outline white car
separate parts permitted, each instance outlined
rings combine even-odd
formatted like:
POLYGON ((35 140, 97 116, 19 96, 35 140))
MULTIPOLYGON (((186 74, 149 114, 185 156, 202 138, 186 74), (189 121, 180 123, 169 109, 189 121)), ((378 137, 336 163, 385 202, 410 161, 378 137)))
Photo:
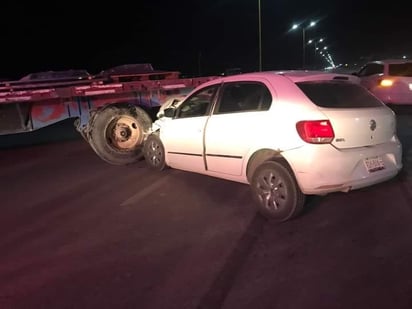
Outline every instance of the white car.
POLYGON ((331 192, 344 192, 376 184, 390 179, 398 174, 402 167, 402 147, 396 133, 396 120, 394 112, 360 85, 356 77, 348 74, 300 71, 248 73, 216 79, 199 86, 177 105, 164 110, 164 115, 153 124, 153 133, 148 136, 144 146, 145 159, 149 167, 159 170, 169 167, 252 185, 251 186, 258 210, 265 216, 276 221, 285 221, 298 215, 303 209, 306 195, 324 195, 331 192))
POLYGON ((169 97, 160 107, 159 111, 156 113, 156 117, 159 118, 163 117, 164 115, 164 110, 167 108, 174 107, 181 103, 186 96, 185 94, 177 94, 179 95, 174 95, 169 97))
POLYGON ((396 107, 400 105, 410 105, 412 108, 412 60, 400 59, 385 59, 387 60, 372 61, 365 64, 359 71, 354 74, 360 78, 360 83, 371 92, 386 104, 396 107))

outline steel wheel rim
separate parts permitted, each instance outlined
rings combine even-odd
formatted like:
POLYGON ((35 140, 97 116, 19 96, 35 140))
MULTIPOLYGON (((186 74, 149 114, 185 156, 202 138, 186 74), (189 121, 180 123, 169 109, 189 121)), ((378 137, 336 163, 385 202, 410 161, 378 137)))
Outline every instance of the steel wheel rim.
POLYGON ((109 126, 108 125, 107 136, 108 140, 110 140, 112 146, 119 150, 129 150, 136 147, 138 145, 141 138, 141 133, 138 125, 136 121, 133 117, 129 116, 122 116, 113 120, 109 126))
POLYGON ((271 212, 277 212, 285 207, 288 199, 288 189, 285 183, 285 179, 280 175, 273 170, 268 170, 259 175, 256 182, 257 196, 260 202, 264 208, 271 212))

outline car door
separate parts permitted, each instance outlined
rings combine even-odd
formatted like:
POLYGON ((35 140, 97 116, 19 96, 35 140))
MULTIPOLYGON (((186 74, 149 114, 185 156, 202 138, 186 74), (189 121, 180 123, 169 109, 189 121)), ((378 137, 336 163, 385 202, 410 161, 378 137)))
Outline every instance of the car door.
POLYGON ((179 106, 176 111, 175 117, 163 123, 160 132, 160 136, 166 151, 166 160, 168 165, 174 168, 196 172, 205 172, 204 153, 204 131, 207 120, 210 114, 212 104, 219 85, 216 85, 205 87, 194 93, 184 100, 179 106))
POLYGON ((256 79, 252 81, 229 82, 224 84, 219 92, 219 98, 212 114, 207 123, 205 135, 205 151, 207 167, 208 171, 224 174, 235 175, 241 175, 246 156, 262 135, 259 133, 268 116, 264 111, 268 110, 272 102, 272 97, 267 85, 265 85, 265 79, 256 79))

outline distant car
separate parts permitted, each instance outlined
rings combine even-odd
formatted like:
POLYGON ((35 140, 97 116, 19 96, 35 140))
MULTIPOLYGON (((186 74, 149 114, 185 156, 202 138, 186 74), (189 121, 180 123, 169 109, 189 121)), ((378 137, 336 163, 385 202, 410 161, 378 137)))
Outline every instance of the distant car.
POLYGON ((45 81, 50 80, 54 81, 59 80, 64 81, 75 80, 90 79, 91 75, 85 70, 63 70, 61 71, 47 71, 43 72, 31 73, 21 78, 20 81, 45 81))
POLYGON ((219 78, 199 86, 181 101, 163 111, 163 116, 153 124, 153 132, 147 138, 144 148, 145 160, 150 168, 161 170, 167 167, 188 171, 251 185, 258 210, 265 216, 275 221, 286 221, 300 214, 304 205, 306 195, 322 195, 332 192, 346 192, 376 184, 388 180, 397 175, 402 167, 402 147, 396 134, 396 120, 394 112, 359 84, 356 77, 348 74, 302 71, 249 73, 219 78))
POLYGON ((372 61, 365 64, 355 75, 360 78, 361 85, 365 87, 386 104, 391 105, 412 105, 412 60, 398 59, 385 59, 387 60, 372 61))

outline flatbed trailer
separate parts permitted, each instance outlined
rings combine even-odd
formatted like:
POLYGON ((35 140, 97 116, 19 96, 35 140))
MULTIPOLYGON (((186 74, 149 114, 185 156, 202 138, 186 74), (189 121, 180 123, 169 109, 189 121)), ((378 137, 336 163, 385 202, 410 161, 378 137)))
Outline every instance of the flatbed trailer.
POLYGON ((151 64, 129 64, 111 68, 95 75, 91 75, 87 71, 81 70, 53 71, 30 74, 18 80, 0 82, 0 135, 13 134, 21 134, 39 129, 67 119, 73 119, 76 129, 90 145, 97 155, 110 164, 122 165, 129 164, 141 159, 142 155, 142 148, 146 137, 161 105, 174 97, 185 95, 197 86, 218 76, 213 76, 189 78, 182 78, 180 72, 154 70, 151 64))

